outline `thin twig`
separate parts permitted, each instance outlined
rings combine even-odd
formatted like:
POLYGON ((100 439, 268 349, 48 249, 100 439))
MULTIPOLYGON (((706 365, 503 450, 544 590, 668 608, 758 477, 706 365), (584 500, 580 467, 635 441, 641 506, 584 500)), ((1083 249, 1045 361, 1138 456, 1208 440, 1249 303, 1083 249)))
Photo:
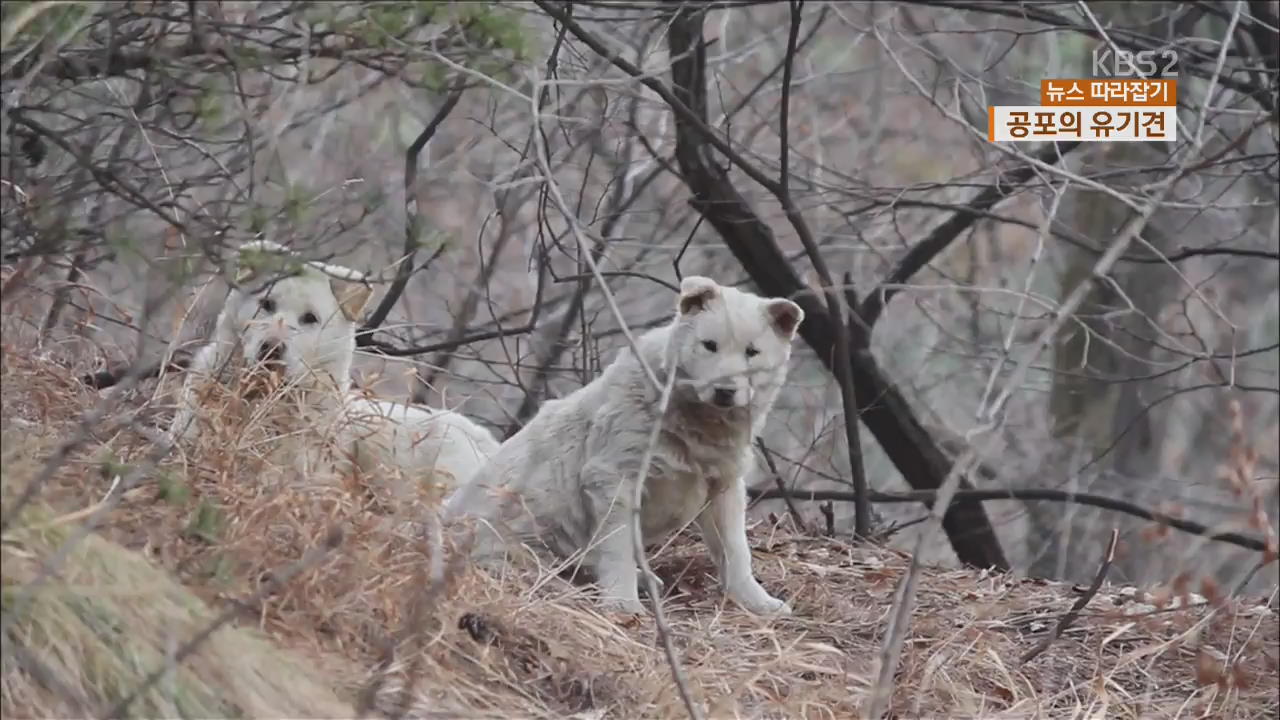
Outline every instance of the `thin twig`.
POLYGON ((1057 624, 1050 633, 1037 645, 1023 655, 1020 659, 1020 663, 1025 664, 1046 651, 1054 641, 1073 624, 1081 612, 1096 595, 1101 587, 1113 563, 1118 541, 1118 530, 1113 528, 1107 548, 1102 561, 1091 585, 1075 602, 1069 611, 1062 616, 1057 624))
MULTIPOLYGON (((1008 172, 998 174, 994 181, 961 206, 957 207, 951 216, 937 226, 922 240, 911 247, 879 285, 864 297, 856 313, 861 320, 869 337, 887 304, 915 274, 945 250, 981 217, 981 211, 990 210, 1038 176, 1035 164, 1027 164, 1008 172)), ((1049 143, 1029 156, 1037 161, 1051 165, 1060 161, 1082 143, 1076 142, 1049 143)))
MULTIPOLYGON (((571 276, 559 276, 555 282, 577 281, 574 292, 563 315, 548 333, 550 337, 543 352, 538 353, 538 359, 523 398, 515 413, 514 421, 506 432, 508 438, 533 416, 548 387, 550 369, 560 358, 569 345, 567 341, 572 328, 582 315, 594 275, 590 273, 578 273, 571 276)), ((612 183, 614 190, 610 193, 600 240, 591 250, 594 259, 598 261, 603 258, 606 247, 612 238, 619 223, 623 221, 625 210, 641 196, 640 192, 631 192, 630 174, 634 143, 628 139, 624 146, 621 159, 615 165, 612 183)), ((556 48, 567 34, 567 28, 560 24, 557 34, 556 48)), ((605 277, 632 274, 602 272, 600 276, 605 277)), ((555 71, 548 60, 548 80, 555 71)), ((631 105, 633 116, 639 106, 638 100, 631 105)), ((567 6, 566 12, 572 13, 572 6, 567 6)), ((541 125, 532 131, 541 133, 541 125)), ((679 288, 671 287, 677 294, 679 288)))
MULTIPOLYGON (((490 251, 488 262, 483 264, 474 282, 467 288, 462 307, 454 318, 448 340, 457 340, 463 336, 478 306, 482 290, 488 292, 492 277, 498 268, 498 259, 502 251, 516 234, 514 226, 516 214, 512 209, 520 206, 527 198, 523 194, 516 200, 512 200, 516 182, 530 178, 536 171, 536 164, 526 162, 535 141, 533 134, 541 131, 541 127, 533 126, 515 166, 526 168, 511 178, 513 186, 495 194, 499 224, 498 235, 490 251)), ((425 378, 415 373, 413 402, 426 403, 428 391, 435 386, 437 378, 446 372, 455 356, 451 348, 445 348, 427 365, 432 369, 425 378)), ((555 77, 566 31, 562 26, 557 33, 546 63, 545 78, 548 82, 555 77)), ((539 93, 537 102, 540 109, 545 106, 550 97, 551 84, 546 84, 539 93)), ((484 233, 483 226, 476 242, 478 257, 484 258, 480 252, 484 233)))
POLYGON ((666 357, 667 377, 662 389, 657 410, 657 418, 652 428, 646 449, 641 461, 633 491, 631 514, 629 521, 631 527, 634 557, 654 611, 655 623, 677 690, 691 720, 702 720, 703 716, 693 699, 679 662, 671 637, 671 632, 666 620, 658 586, 646 557, 641 518, 641 510, 644 486, 655 449, 658 443, 677 373, 671 369, 672 353, 676 333, 672 332, 668 337, 667 346, 663 351, 666 357))
POLYGON ((806 535, 811 534, 798 510, 792 501, 792 497, 787 491, 780 473, 769 451, 762 438, 756 437, 756 444, 761 453, 772 476, 779 492, 787 507, 789 513, 798 528, 806 535))

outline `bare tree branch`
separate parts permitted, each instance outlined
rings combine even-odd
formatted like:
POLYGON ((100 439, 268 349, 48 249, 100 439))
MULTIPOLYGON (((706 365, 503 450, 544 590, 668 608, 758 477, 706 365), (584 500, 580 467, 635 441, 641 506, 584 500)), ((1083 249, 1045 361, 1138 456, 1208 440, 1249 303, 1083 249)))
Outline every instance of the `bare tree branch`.
MULTIPOLYGON (((463 81, 459 78, 454 84, 442 105, 406 151, 404 165, 405 223, 405 241, 402 255, 399 259, 395 279, 375 310, 369 315, 357 337, 357 346, 368 345, 371 333, 377 330, 385 320, 401 295, 415 269, 415 258, 420 245, 421 224, 419 219, 416 186, 418 170, 418 158, 420 153, 458 103, 465 89, 463 81)), ((431 259, 435 260, 447 245, 442 242, 431 259)))
MULTIPOLYGON (((940 224, 925 238, 911 248, 876 289, 866 295, 856 313, 866 327, 867 341, 888 301, 901 290, 900 286, 908 282, 912 276, 940 254, 974 224, 982 212, 990 210, 1002 200, 1012 195, 1037 176, 1037 168, 1030 163, 998 178, 949 218, 940 224)), ((1050 143, 1032 155, 1039 162, 1054 164, 1082 144, 1078 142, 1050 143)))
MULTIPOLYGON (((1217 531, 1201 523, 1147 508, 1133 502, 1085 492, 1022 487, 1018 488, 956 490, 953 502, 983 502, 1005 500, 1070 503, 1101 508, 1149 521, 1194 535, 1261 553, 1268 551, 1264 540, 1231 531, 1217 531)), ((750 497, 756 501, 787 498, 815 502, 855 502, 854 494, 846 491, 764 490, 749 490, 750 497)), ((914 491, 902 493, 871 491, 871 499, 877 503, 930 503, 936 500, 939 491, 914 491)))

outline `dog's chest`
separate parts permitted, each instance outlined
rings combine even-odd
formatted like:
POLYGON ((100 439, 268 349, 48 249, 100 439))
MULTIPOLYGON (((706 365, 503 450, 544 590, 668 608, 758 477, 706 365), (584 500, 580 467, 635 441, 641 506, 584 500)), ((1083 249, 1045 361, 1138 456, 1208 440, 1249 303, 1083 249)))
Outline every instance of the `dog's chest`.
POLYGON ((645 486, 641 509, 642 530, 646 540, 657 541, 693 521, 715 494, 722 491, 742 473, 744 453, 731 445, 710 445, 688 435, 663 432, 661 452, 655 454, 645 486))

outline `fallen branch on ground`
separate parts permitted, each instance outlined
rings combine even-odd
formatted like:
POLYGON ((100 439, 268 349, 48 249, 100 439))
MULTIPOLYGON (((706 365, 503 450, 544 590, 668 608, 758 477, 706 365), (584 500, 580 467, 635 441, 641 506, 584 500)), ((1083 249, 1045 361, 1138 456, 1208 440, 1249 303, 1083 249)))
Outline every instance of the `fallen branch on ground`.
POLYGON ((1118 530, 1113 529, 1103 560, 1090 586, 1076 601, 1068 612, 1064 614, 1049 635, 1040 643, 1027 652, 1019 659, 1023 665, 1043 653, 1078 618, 1080 613, 1098 592, 1114 560, 1118 541, 1118 530))

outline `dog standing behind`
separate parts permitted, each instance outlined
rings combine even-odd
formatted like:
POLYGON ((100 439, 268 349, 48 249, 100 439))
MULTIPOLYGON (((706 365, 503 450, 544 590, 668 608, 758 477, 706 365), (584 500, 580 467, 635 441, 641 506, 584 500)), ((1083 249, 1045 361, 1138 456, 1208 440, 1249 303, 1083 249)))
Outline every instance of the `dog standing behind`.
POLYGON ((681 284, 676 315, 668 325, 647 332, 636 341, 639 352, 664 384, 672 372, 676 377, 666 414, 657 415, 660 390, 653 387, 633 352, 626 348, 597 379, 563 398, 546 402, 532 421, 502 445, 486 466, 447 499, 443 518, 458 530, 473 529, 472 558, 483 565, 499 566, 521 543, 565 559, 579 555, 598 583, 605 607, 635 613, 644 611, 638 596, 639 569, 635 560, 632 525, 635 482, 655 423, 662 423, 645 482, 639 516, 645 545, 660 541, 695 520, 717 566, 725 594, 748 611, 759 614, 791 614, 790 606, 769 594, 754 577, 745 526, 746 498, 744 475, 750 463, 750 441, 760 431, 786 377, 792 342, 804 311, 790 300, 765 298, 720 285, 705 277, 686 277, 681 284), (669 339, 673 362, 665 362, 669 339))
POLYGON ((467 481, 499 446, 492 434, 459 413, 379 399, 351 390, 350 374, 355 350, 355 334, 372 290, 360 273, 343 267, 312 261, 304 262, 286 248, 267 240, 245 243, 238 253, 236 281, 218 318, 211 341, 196 353, 186 375, 169 433, 171 440, 195 440, 213 409, 207 401, 214 390, 239 385, 243 399, 250 401, 273 432, 269 456, 279 464, 291 466, 308 477, 317 472, 334 471, 344 473, 357 469, 376 479, 398 470, 417 481, 433 479, 447 488, 467 481))

